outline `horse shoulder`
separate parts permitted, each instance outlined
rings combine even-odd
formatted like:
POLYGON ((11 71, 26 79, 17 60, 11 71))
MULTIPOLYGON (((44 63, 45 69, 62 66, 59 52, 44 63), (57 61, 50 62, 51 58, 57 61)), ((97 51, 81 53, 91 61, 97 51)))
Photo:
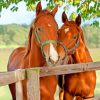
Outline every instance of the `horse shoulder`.
POLYGON ((15 49, 14 50, 11 54, 9 59, 8 66, 7 66, 9 71, 12 71, 16 69, 20 68, 21 63, 22 59, 24 56, 26 49, 24 47, 20 47, 15 49))

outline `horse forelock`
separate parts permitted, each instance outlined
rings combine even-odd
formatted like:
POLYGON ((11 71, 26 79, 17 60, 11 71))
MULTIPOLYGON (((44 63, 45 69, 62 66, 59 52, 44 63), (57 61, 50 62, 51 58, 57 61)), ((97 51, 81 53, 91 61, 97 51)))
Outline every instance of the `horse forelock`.
POLYGON ((76 26, 78 25, 74 22, 76 21, 68 21, 64 23, 66 24, 64 25, 71 27, 73 27, 77 29, 80 35, 83 42, 84 44, 85 42, 85 41, 82 28, 80 26, 76 26))
MULTIPOLYGON (((47 9, 45 9, 41 11, 38 15, 39 16, 35 16, 37 17, 33 20, 32 25, 34 23, 35 24, 40 17, 44 16, 45 17, 47 15, 49 15, 53 17, 54 19, 54 17, 50 11, 47 9)), ((54 20, 55 22, 55 19, 54 20)))
POLYGON ((78 25, 74 22, 76 21, 68 21, 64 23, 64 26, 67 26, 71 28, 72 30, 75 29, 80 33, 80 31, 81 27, 77 26, 78 25))
POLYGON ((72 26, 70 27, 74 26, 75 28, 79 28, 78 27, 74 21, 66 21, 65 24, 67 26, 72 26))

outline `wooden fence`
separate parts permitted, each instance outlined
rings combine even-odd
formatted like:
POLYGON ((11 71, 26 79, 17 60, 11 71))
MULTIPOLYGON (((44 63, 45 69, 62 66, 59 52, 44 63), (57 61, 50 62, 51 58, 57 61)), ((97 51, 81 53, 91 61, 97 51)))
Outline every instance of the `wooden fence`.
MULTIPOLYGON (((53 75, 59 75, 66 74, 77 73, 86 71, 99 70, 100 70, 100 62, 90 62, 92 63, 87 63, 75 64, 65 65, 61 65, 53 67, 41 67, 26 69, 20 69, 10 72, 1 72, 0 75, 0 86, 4 86, 12 83, 16 83, 16 100, 23 100, 23 92, 22 85, 21 81, 25 79, 27 79, 27 94, 28 100, 40 100, 40 92, 39 77, 41 77, 53 75)), ((94 98, 90 99, 92 100, 100 100, 100 98, 96 97, 94 98)))

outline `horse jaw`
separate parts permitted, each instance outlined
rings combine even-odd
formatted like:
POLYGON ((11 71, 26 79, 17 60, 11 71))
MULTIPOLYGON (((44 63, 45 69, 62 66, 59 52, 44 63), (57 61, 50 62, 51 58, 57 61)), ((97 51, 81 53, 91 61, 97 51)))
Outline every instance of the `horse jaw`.
POLYGON ((58 60, 58 54, 52 43, 50 43, 50 59, 51 59, 55 62, 59 61, 58 60))

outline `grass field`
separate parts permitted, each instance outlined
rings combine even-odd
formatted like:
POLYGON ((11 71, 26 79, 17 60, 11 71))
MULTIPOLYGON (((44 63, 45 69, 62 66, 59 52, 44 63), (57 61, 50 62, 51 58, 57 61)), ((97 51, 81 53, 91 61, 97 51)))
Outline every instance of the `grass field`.
MULTIPOLYGON (((0 49, 0 72, 5 71, 6 71, 8 59, 10 54, 11 54, 12 50, 13 49, 0 49)), ((11 100, 11 97, 8 86, 3 86, 5 87, 0 87, 0 100, 11 100)), ((90 52, 93 59, 93 61, 100 61, 100 49, 90 49, 90 52)), ((100 71, 97 71, 97 83, 95 91, 95 95, 100 95, 100 71)), ((58 94, 57 92, 55 97, 57 98, 54 100, 58 100, 57 97, 58 99, 58 94)))

